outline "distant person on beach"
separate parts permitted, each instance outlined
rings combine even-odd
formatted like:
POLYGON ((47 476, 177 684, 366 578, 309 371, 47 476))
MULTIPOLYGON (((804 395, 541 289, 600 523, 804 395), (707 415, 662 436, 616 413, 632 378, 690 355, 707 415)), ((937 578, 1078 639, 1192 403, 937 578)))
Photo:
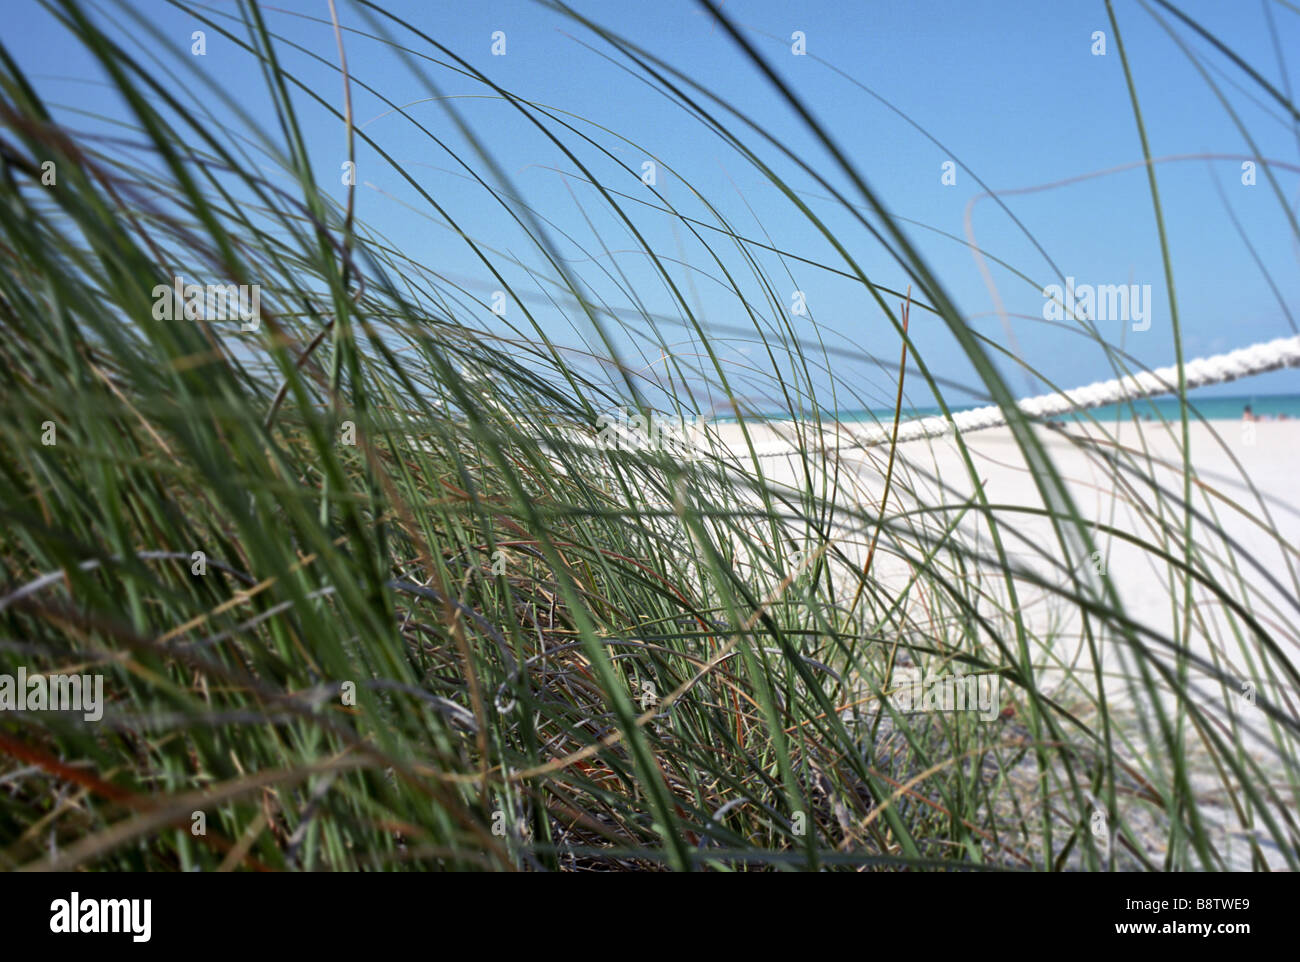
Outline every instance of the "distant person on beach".
POLYGON ((1288 415, 1284 413, 1280 413, 1276 415, 1257 415, 1253 413, 1251 405, 1245 405, 1243 416, 1243 420, 1261 422, 1278 420, 1276 421, 1288 420, 1288 415))

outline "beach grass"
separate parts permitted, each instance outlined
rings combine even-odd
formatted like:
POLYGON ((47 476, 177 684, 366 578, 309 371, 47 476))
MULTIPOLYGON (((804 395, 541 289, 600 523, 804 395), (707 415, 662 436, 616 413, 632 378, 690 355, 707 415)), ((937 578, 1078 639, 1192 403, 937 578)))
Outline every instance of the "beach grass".
MULTIPOLYGON (((1092 420, 1056 437, 1019 414, 1005 368, 1024 363, 973 329, 862 169, 723 8, 709 12, 825 152, 822 169, 665 62, 560 4, 547 4, 574 34, 698 118, 826 241, 822 258, 679 209, 608 148, 617 138, 495 82, 421 29, 361 0, 335 28, 340 44, 381 43, 438 98, 444 81, 470 82, 566 155, 608 243, 642 251, 656 287, 578 259, 500 162, 471 105, 443 100, 437 126, 468 146, 446 152, 531 242, 528 253, 485 246, 409 171, 405 183, 481 264, 481 285, 463 284, 393 246, 309 161, 302 108, 332 116, 349 142, 386 157, 384 139, 354 124, 344 87, 382 99, 434 148, 435 125, 386 97, 381 79, 335 69, 339 88, 319 91, 281 64, 306 48, 267 24, 256 2, 234 15, 178 2, 205 31, 259 58, 277 122, 228 133, 203 105, 221 101, 220 83, 183 63, 172 77, 113 39, 79 2, 50 4, 106 73, 133 120, 113 138, 65 126, 6 49, 0 49, 0 404, 1 673, 102 674, 104 716, 29 711, 0 714, 0 867, 114 870, 1062 870, 1294 868, 1300 865, 1296 552, 1267 498, 1199 478, 1191 459, 1196 410, 1181 408, 1181 462, 1161 463, 1140 432, 1117 444, 1117 423, 1092 420), (977 396, 1002 407, 1035 496, 1003 504, 963 436, 870 449, 827 444, 836 411, 881 407, 841 366, 875 356, 789 322, 788 269, 837 271, 858 286, 889 340, 878 367, 888 401, 964 405, 908 334, 921 317, 944 325, 978 375, 977 396), (703 316, 672 261, 641 232, 648 217, 690 236, 699 270, 735 297, 728 325, 703 316), (903 671, 985 679, 995 695, 984 712, 909 709, 897 696, 903 671), (257 323, 189 316, 169 292, 174 280, 259 288, 257 323), (895 262, 879 277, 776 170, 797 166, 833 198, 836 220, 870 232, 895 262), (1102 471, 1130 513, 1122 520, 1089 518, 1058 467, 1057 440, 1102 471), (1105 554, 1117 543, 1139 553, 1169 616, 1157 627, 1129 612, 1105 554), (1235 535, 1243 523, 1276 544, 1283 565, 1262 571, 1235 535), (629 442, 603 444, 600 416, 622 410, 629 442), (700 430, 646 444, 649 426, 685 420, 700 430), (794 454, 768 459, 761 446, 791 436, 794 454), (557 316, 581 341, 552 338, 557 316), (491 292, 501 290, 511 313, 493 314, 491 292)), ((1070 323, 1123 374, 1133 360, 1084 318, 1070 323)), ((120 4, 112 15, 148 37, 149 20, 120 4)), ((1136 132, 1142 129, 1141 92, 1128 76, 1136 132)), ((1158 167, 1149 164, 1152 205, 1159 219, 1158 167)))

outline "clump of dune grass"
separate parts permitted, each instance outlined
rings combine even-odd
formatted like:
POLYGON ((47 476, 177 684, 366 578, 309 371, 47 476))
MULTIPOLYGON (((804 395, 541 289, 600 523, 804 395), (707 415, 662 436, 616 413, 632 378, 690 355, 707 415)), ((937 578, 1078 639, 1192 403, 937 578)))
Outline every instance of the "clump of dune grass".
MULTIPOLYGON (((433 38, 362 0, 333 25, 341 46, 381 42, 437 96, 445 79, 470 82, 565 154, 589 204, 645 257, 676 310, 653 313, 629 277, 568 255, 546 217, 546 198, 522 197, 467 105, 443 100, 440 124, 469 145, 442 158, 478 181, 494 216, 513 216, 533 245, 526 253, 479 245, 474 223, 452 223, 449 235, 481 259, 479 284, 460 283, 398 251, 312 169, 300 124, 304 109, 333 116, 349 141, 383 153, 384 141, 353 124, 349 102, 306 85, 280 64, 302 43, 270 28, 253 2, 238 17, 178 2, 202 27, 260 60, 278 125, 225 130, 198 103, 221 92, 200 73, 178 84, 99 28, 78 2, 52 5, 102 67, 132 118, 115 138, 68 127, 2 50, 0 489, 0 672, 100 672, 108 701, 102 720, 39 712, 0 715, 0 866, 102 869, 1174 869, 1227 867, 1223 812, 1254 867, 1298 865, 1294 610, 1271 610, 1218 515, 1239 512, 1277 532, 1264 503, 1236 502, 1134 452, 1076 432, 1147 522, 1136 530, 1086 523, 993 360, 1013 360, 970 328, 859 168, 720 10, 712 14, 828 152, 821 172, 668 64, 557 4, 555 16, 630 74, 669 93, 824 235, 835 260, 801 255, 649 192, 610 147, 636 143, 636 129, 608 133, 501 86, 433 38), (899 419, 905 391, 947 409, 954 387, 933 374, 907 332, 908 315, 942 321, 979 373, 978 394, 1004 407, 1056 533, 1030 568, 1012 562, 1029 510, 991 503, 960 436, 974 496, 958 498, 887 444, 868 453, 826 445, 835 412, 880 404, 837 370, 850 357, 877 361, 899 419), (857 284, 891 345, 883 358, 791 327, 782 298, 791 271, 835 271, 857 284), (648 420, 733 416, 741 431, 776 420, 801 443, 780 472, 748 442, 729 452, 715 425, 692 444, 608 450, 599 444, 599 416, 621 408, 648 420), (1138 544, 1168 579, 1176 635, 1162 637, 1127 617, 1114 586, 1088 564, 1103 536, 1138 544), (888 694, 903 665, 997 676, 997 719, 900 711, 888 694), (194 283, 260 287, 260 323, 155 316, 156 288, 180 276, 194 283), (735 296, 730 326, 701 317, 677 270, 638 230, 646 221, 678 227, 697 245, 696 267, 735 296), (825 188, 842 214, 891 253, 897 270, 878 279, 774 171, 794 161, 825 188), (1067 659, 1059 632, 1026 622, 1020 599, 1045 592, 1087 651, 1120 650, 1132 700, 1112 706, 1094 658, 1067 659), (1224 639, 1259 685, 1251 715, 1234 698, 1241 672, 1186 647, 1202 616, 1193 594, 1222 610, 1224 639), (577 346, 547 337, 557 317, 583 338, 577 346), (911 571, 902 584, 880 575, 885 556, 911 571), (508 322, 490 312, 498 288, 516 309, 508 322), (1218 713, 1195 693, 1207 686, 1226 695, 1218 713)), ((384 83, 310 51, 338 73, 340 87, 378 97, 434 147, 437 133, 385 94, 384 83)), ((434 219, 451 221, 414 172, 401 172, 434 219)), ((1294 569, 1276 575, 1288 603, 1299 595, 1294 569)), ((123 5, 114 14, 147 36, 151 26, 123 5)), ((1091 330, 1121 372, 1131 361, 1091 330)))

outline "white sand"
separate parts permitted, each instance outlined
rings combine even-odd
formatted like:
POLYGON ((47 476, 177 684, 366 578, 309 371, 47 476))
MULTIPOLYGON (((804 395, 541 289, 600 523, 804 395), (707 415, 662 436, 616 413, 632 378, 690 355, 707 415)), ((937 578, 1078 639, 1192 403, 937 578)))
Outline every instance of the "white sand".
MULTIPOLYGON (((1210 576, 1236 599, 1249 594, 1249 605, 1289 659, 1300 664, 1300 614, 1296 607, 1300 562, 1282 546, 1300 546, 1300 422, 1221 421, 1190 425, 1191 462, 1195 475, 1192 504, 1209 519, 1193 523, 1195 548, 1204 554, 1210 576), (1280 582, 1272 586, 1251 561, 1280 582)), ((1174 597, 1182 610, 1183 581, 1171 584, 1171 564, 1151 553, 1148 546, 1161 543, 1151 480, 1165 490, 1164 515, 1175 537, 1183 530, 1181 426, 1126 422, 1103 431, 1070 423, 1063 432, 1036 428, 1082 517, 1136 535, 1140 545, 1100 532, 1094 535, 1105 577, 1132 619, 1168 640, 1174 634, 1174 597), (1097 455, 1118 445, 1129 449, 1138 461, 1134 472, 1118 473, 1097 455), (1070 436, 1092 439, 1091 449, 1070 436)), ((1195 584, 1191 595, 1196 618, 1185 641, 1190 651, 1219 665, 1236 683, 1228 688, 1193 667, 1190 672, 1199 705, 1225 726, 1232 717, 1249 733, 1245 741, 1269 771, 1278 771, 1268 720, 1241 689, 1245 683, 1294 716, 1300 693, 1262 670, 1256 639, 1237 621, 1243 640, 1232 632, 1223 602, 1205 585, 1195 584)), ((909 583, 921 539, 900 528, 899 512, 919 506, 959 506, 971 498, 975 487, 954 439, 946 438, 900 444, 886 517, 895 534, 883 534, 872 565, 872 578, 891 599, 909 583)), ((1086 718, 1097 698, 1091 659, 1082 639, 1080 607, 1050 590, 1019 577, 1015 582, 1041 687, 1086 718), (1063 671, 1060 659, 1075 667, 1063 671)), ((826 496, 866 510, 867 531, 840 528, 836 533, 855 569, 860 567, 879 506, 888 447, 819 456, 826 496)), ((968 433, 965 439, 990 504, 1042 508, 1044 500, 1008 427, 968 433)), ((1072 580, 1051 562, 1065 556, 1049 518, 998 511, 1010 565, 1027 568, 1065 590, 1072 580)), ((1129 688, 1135 664, 1118 632, 1095 620, 1108 699, 1118 717, 1151 714, 1146 692, 1129 688)), ((957 538, 991 559, 977 567, 983 577, 951 576, 960 583, 979 582, 992 596, 979 610, 993 617, 1013 651, 1004 569, 992 559, 992 544, 977 512, 969 512, 957 538)), ((907 616, 932 638, 953 638, 929 601, 914 590, 908 597, 907 616)), ((769 479, 803 490, 803 465, 797 457, 764 458, 763 471, 769 479)), ((715 425, 718 437, 741 463, 751 466, 738 424, 715 425)), ((792 434, 791 424, 750 427, 756 446, 792 434)), ((841 567, 837 602, 848 605, 857 580, 852 571, 841 567)), ((1213 790, 1218 781, 1209 765, 1194 764, 1200 790, 1213 790)), ((1238 835, 1235 817, 1225 805, 1219 814, 1223 832, 1238 835)), ((1248 867, 1246 848, 1236 844, 1230 858, 1235 867, 1248 867)), ((1174 666, 1174 652, 1150 641, 1163 664, 1174 666)), ((925 527, 936 532, 951 514, 930 514, 925 527)), ((1165 548, 1180 560, 1184 549, 1174 536, 1165 548)), ((1087 577, 1092 574, 1090 559, 1076 551, 1087 577)), ((935 560, 950 565, 950 554, 941 548, 935 560)), ((985 657, 997 649, 986 641, 985 657)))
MULTIPOLYGON (((1287 545, 1300 545, 1300 421, 1246 423, 1221 421, 1190 425, 1195 508, 1211 518, 1237 546, 1231 547, 1207 524, 1193 522, 1197 546, 1214 557, 1209 568, 1239 595, 1243 580, 1255 594, 1250 607, 1268 618, 1268 628, 1291 645, 1288 653, 1295 658, 1300 614, 1289 600, 1300 596, 1292 571, 1300 567, 1267 528, 1275 528, 1287 545), (1282 583, 1283 592, 1271 586, 1248 565, 1252 558, 1282 583), (1236 561, 1242 578, 1223 577, 1224 567, 1236 561), (1206 501, 1212 491, 1223 496, 1206 501)), ((1153 528, 1151 478, 1167 492, 1165 514, 1176 535, 1181 529, 1182 465, 1180 427, 1129 422, 1100 431, 1070 424, 1064 433, 1086 436, 1106 448, 1125 447, 1139 463, 1117 483, 1115 470, 1070 437, 1048 429, 1037 430, 1084 520, 1099 521, 1136 536, 1145 544, 1161 540, 1153 528), (1148 509, 1134 508, 1139 497, 1148 509)), ((887 517, 917 504, 959 505, 971 498, 975 487, 954 438, 900 444, 887 517)), ((1166 636, 1174 624, 1168 563, 1140 547, 1099 532, 1094 536, 1108 579, 1132 618, 1166 636)), ((968 433, 964 438, 990 504, 1042 508, 1044 501, 1009 428, 968 433)), ((884 483, 886 446, 817 458, 827 474, 836 456, 841 474, 833 493, 841 503, 861 506, 874 518, 884 483)), ((1063 586, 1069 583, 1035 549, 1057 560, 1064 556, 1049 518, 999 511, 998 519, 1023 537, 1004 531, 1005 548, 1013 564, 1025 565, 1063 586)), ((1192 649, 1207 656, 1215 646, 1232 655, 1237 647, 1225 635, 1221 603, 1199 584, 1192 595, 1209 628, 1193 636, 1206 647, 1192 649)), ((1065 604, 1028 585, 1021 601, 1024 616, 1042 631, 1065 604)), ((909 576, 909 566, 889 546, 885 536, 873 562, 873 577, 887 586, 909 576)), ((794 456, 763 458, 763 470, 772 481, 801 487, 802 463, 794 456)), ((749 461, 738 424, 716 425, 719 437, 742 463, 749 461)), ((749 427, 756 446, 792 433, 789 424, 749 427)), ((862 555, 863 535, 843 534, 850 554, 862 555)), ((1183 548, 1171 540, 1167 549, 1181 559, 1183 548)), ((972 513, 963 530, 974 533, 977 526, 972 513)), ((980 544, 992 551, 987 535, 980 544)))
MULTIPOLYGON (((1300 662, 1297 563, 1269 530, 1276 530, 1286 545, 1300 546, 1300 421, 1260 422, 1220 421, 1190 425, 1195 509, 1209 516, 1207 523, 1193 521, 1195 547, 1205 555, 1211 577, 1237 599, 1249 592, 1251 608, 1290 658, 1300 662), (1252 559, 1281 584, 1275 588, 1251 564, 1252 559)), ((1037 429, 1081 516, 1138 537, 1140 545, 1100 532, 1095 533, 1096 560, 1131 618, 1166 639, 1173 638, 1175 615, 1171 597, 1183 601, 1183 579, 1171 586, 1171 564, 1151 554, 1148 545, 1161 543, 1152 479, 1165 490, 1164 516, 1173 533, 1165 549, 1182 560, 1180 499, 1183 489, 1180 426, 1125 423, 1102 430, 1071 424, 1063 432, 1037 429), (1095 453, 1116 450, 1116 444, 1138 460, 1134 471, 1118 474, 1095 453), (1080 435, 1095 442, 1088 447, 1076 440, 1080 435)), ((974 486, 954 438, 900 444, 886 522, 898 530, 897 512, 918 506, 959 506, 973 497, 974 486)), ((1091 680, 1091 663, 1082 641, 1080 607, 1043 587, 1018 578, 1018 598, 1028 631, 1039 640, 1032 654, 1038 665, 1062 657, 1087 670, 1068 672, 1076 681, 1091 680)), ((968 433, 964 438, 990 504, 1042 508, 1044 501, 1009 428, 968 433)), ((1225 617, 1225 604, 1205 585, 1193 584, 1192 602, 1197 615, 1187 640, 1192 653, 1216 662, 1232 677, 1275 700, 1283 694, 1247 656, 1225 617)), ((1049 518, 1000 510, 1004 546, 1013 568, 1023 566, 1066 591, 1072 581, 1060 565, 1065 555, 1049 518)), ((825 493, 844 505, 862 508, 872 520, 878 511, 889 448, 884 446, 817 457, 826 485, 836 466, 840 475, 825 493)), ((872 567, 872 578, 890 598, 906 586, 916 560, 922 550, 906 530, 882 536, 872 567)), ((982 611, 994 616, 1009 607, 1002 567, 995 563, 987 527, 972 510, 960 528, 959 540, 988 557, 983 585, 992 596, 982 611)), ((1101 634, 1107 697, 1126 704, 1133 662, 1123 660, 1127 648, 1113 630, 1101 634)), ((763 458, 763 469, 769 480, 802 489, 803 463, 795 456, 763 458)), ((720 424, 714 430, 741 464, 750 465, 739 424, 720 424)), ((864 532, 838 529, 839 545, 858 567, 873 525, 864 532)), ((749 426, 755 446, 793 435, 791 424, 749 426)), ((839 603, 848 604, 857 579, 842 567, 839 603)), ((1206 678, 1197 686, 1224 711, 1222 687, 1206 678)), ((924 522, 934 532, 950 514, 931 513, 924 522)), ((1092 575, 1093 559, 1074 551, 1085 577, 1092 575)), ((1048 671, 1041 678, 1050 684, 1068 673, 1048 671)), ((1169 665, 1173 654, 1149 640, 1169 665)), ((923 625, 927 613, 914 609, 908 614, 923 625)), ((924 607, 924 599, 914 595, 912 609, 924 607)), ((939 562, 951 564, 947 551, 940 550, 939 562)), ((1240 696, 1236 708, 1252 707, 1240 696)), ((1256 640, 1246 635, 1250 653, 1256 640)))

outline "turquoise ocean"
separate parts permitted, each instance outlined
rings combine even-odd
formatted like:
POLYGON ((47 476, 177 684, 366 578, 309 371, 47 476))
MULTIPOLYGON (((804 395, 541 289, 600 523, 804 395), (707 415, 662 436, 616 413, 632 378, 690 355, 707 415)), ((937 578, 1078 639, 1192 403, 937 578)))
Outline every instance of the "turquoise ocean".
MULTIPOLYGON (((1282 394, 1240 395, 1198 398, 1193 394, 1189 401, 1189 416, 1195 419, 1197 415, 1207 420, 1240 420, 1248 404, 1256 417, 1269 420, 1283 418, 1300 419, 1300 394, 1282 394)), ((1162 397, 1102 407, 1060 416, 1057 420, 1082 420, 1113 421, 1118 418, 1160 421, 1180 421, 1180 401, 1175 397, 1162 397)), ((844 411, 835 416, 825 415, 829 419, 847 423, 862 422, 892 422, 895 409, 889 408, 844 411)), ((941 414, 938 407, 905 407, 902 412, 904 420, 941 414)), ((969 404, 950 408, 954 413, 987 405, 969 404)), ((724 422, 735 419, 720 414, 713 419, 724 422)))

